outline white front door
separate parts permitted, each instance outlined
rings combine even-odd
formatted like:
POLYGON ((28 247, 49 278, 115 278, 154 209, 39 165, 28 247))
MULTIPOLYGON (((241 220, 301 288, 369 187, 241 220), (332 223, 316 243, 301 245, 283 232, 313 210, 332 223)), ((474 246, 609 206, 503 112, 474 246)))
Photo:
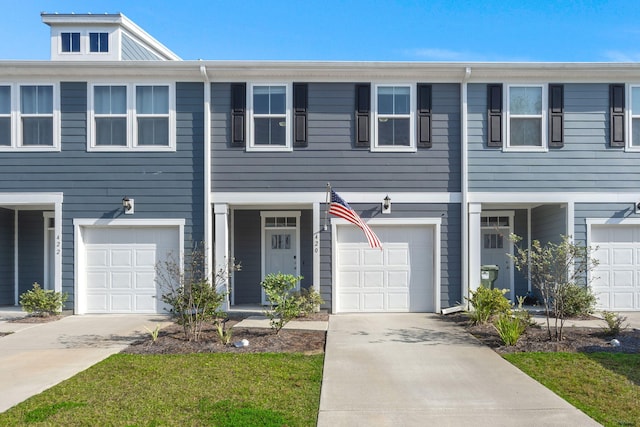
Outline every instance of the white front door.
MULTIPOLYGON (((263 278, 269 274, 275 274, 279 273, 299 276, 299 247, 298 240, 299 232, 300 212, 295 212, 261 212, 263 227, 263 278)), ((268 303, 264 290, 262 290, 262 304, 268 303)))
MULTIPOLYGON (((482 234, 481 265, 497 265, 499 269, 498 273, 498 277, 494 284, 494 288, 502 289, 506 289, 510 292, 513 290, 512 274, 513 262, 508 256, 513 251, 513 245, 508 236, 512 233, 513 217, 508 215, 495 215, 492 212, 489 216, 482 215, 482 234)), ((512 299, 513 295, 510 293, 505 296, 512 299)))

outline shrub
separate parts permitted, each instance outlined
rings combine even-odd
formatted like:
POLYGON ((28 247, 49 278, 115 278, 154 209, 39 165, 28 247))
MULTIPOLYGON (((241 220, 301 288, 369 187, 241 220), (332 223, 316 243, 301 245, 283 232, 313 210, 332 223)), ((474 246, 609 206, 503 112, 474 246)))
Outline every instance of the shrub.
POLYGON ((67 294, 50 290, 43 290, 38 283, 34 281, 32 290, 27 291, 20 296, 20 304, 23 310, 35 316, 43 317, 60 314, 64 303, 67 299, 67 294))
POLYGON ((476 291, 470 291, 471 298, 468 298, 469 303, 473 306, 473 310, 468 313, 472 323, 477 324, 486 324, 493 316, 501 314, 509 314, 511 311, 511 304, 508 299, 504 296, 508 291, 499 289, 489 289, 480 285, 476 291))
POLYGON ((578 284, 569 284, 559 290, 562 292, 561 299, 562 304, 558 308, 562 317, 572 317, 587 316, 593 313, 596 305, 596 296, 591 292, 590 288, 577 285, 578 284))
POLYGON ((620 332, 628 327, 628 324, 623 324, 628 318, 617 313, 606 311, 602 311, 603 319, 607 326, 603 328, 606 335, 616 336, 620 334, 620 332))
POLYGON ((495 321, 494 326, 503 342, 507 346, 511 346, 516 344, 519 338, 526 329, 527 325, 523 320, 517 317, 506 314, 500 314, 495 321))
POLYGON ((299 299, 293 291, 296 287, 298 283, 304 277, 287 274, 278 273, 278 274, 268 274, 261 283, 266 295, 269 299, 270 309, 265 311, 265 315, 270 321, 271 328, 278 334, 281 329, 291 320, 299 316, 302 312, 299 301, 299 299))

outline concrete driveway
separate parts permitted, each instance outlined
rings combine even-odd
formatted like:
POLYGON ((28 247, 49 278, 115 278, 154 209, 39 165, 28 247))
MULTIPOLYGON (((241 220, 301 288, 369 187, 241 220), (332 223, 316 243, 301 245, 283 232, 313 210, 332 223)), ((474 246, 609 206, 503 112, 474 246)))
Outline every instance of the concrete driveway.
POLYGON ((0 332, 13 332, 9 335, 0 337, 0 413, 20 402, 53 386, 115 353, 119 352, 134 340, 148 333, 145 326, 152 330, 157 326, 163 327, 169 319, 165 316, 159 315, 84 315, 65 317, 60 320, 47 323, 32 324, 0 322, 0 332))
POLYGON ((596 422, 514 367, 459 327, 431 314, 359 314, 355 315, 332 315, 329 322, 318 427, 356 426, 540 426, 599 426, 596 422))

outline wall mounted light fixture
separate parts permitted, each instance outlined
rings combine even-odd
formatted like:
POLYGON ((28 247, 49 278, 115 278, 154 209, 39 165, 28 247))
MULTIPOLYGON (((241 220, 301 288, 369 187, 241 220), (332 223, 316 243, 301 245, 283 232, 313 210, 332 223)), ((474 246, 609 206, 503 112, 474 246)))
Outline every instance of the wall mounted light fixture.
POLYGON ((133 199, 126 196, 122 199, 122 205, 124 212, 124 214, 126 214, 130 215, 134 213, 134 199, 133 199))
POLYGON ((635 214, 640 214, 640 202, 636 202, 635 205, 635 214))
POLYGON ((390 214, 391 212, 391 200, 389 196, 388 195, 383 199, 382 208, 382 213, 385 214, 390 214))

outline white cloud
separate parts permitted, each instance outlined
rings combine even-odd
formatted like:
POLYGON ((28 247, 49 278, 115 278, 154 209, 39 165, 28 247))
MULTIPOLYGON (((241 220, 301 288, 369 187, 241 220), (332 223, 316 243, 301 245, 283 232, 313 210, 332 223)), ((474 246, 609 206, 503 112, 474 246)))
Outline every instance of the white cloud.
POLYGON ((640 52, 633 52, 611 51, 604 51, 603 55, 606 61, 617 62, 640 62, 640 52))

